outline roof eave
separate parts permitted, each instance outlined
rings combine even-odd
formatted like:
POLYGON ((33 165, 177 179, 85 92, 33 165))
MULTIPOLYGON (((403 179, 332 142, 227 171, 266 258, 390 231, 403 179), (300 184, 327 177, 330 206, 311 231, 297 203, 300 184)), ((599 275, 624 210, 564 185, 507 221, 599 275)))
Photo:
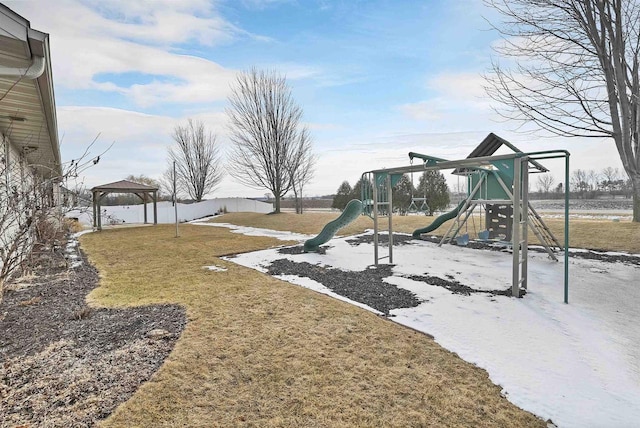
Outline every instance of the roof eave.
POLYGON ((29 46, 33 55, 42 56, 45 58, 45 69, 41 76, 36 79, 37 83, 38 91, 40 95, 46 119, 50 142, 54 160, 53 165, 50 165, 52 176, 62 176, 62 166, 60 148, 58 137, 56 106, 50 55, 49 40, 48 34, 29 28, 29 46))

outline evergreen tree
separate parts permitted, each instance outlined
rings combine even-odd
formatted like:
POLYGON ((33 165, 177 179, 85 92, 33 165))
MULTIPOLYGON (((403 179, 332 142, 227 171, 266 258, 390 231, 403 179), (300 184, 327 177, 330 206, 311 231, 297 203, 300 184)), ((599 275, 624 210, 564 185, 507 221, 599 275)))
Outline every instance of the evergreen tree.
POLYGON ((427 200, 427 204, 429 207, 429 215, 433 215, 435 211, 444 209, 448 206, 450 201, 448 185, 444 176, 441 172, 434 170, 428 170, 423 173, 420 178, 417 192, 422 195, 426 195, 427 200))
POLYGON ((337 190, 336 194, 334 197, 331 207, 337 209, 343 210, 351 199, 352 188, 348 181, 343 181, 337 190))
POLYGON ((412 195, 415 190, 411 181, 407 174, 403 174, 400 179, 394 187, 392 191, 393 205, 394 209, 398 209, 402 213, 407 211, 411 202, 412 195))
POLYGON ((359 201, 362 197, 361 193, 362 191, 362 178, 360 178, 353 187, 349 199, 359 199, 359 201))

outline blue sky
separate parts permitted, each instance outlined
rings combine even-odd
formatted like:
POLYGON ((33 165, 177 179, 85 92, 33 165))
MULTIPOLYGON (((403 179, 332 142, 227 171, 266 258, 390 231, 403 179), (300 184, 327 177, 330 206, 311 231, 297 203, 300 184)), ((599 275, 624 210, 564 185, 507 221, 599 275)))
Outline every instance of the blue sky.
MULTIPOLYGON (((596 169, 621 166, 612 142, 538 138, 512 132, 515 126, 497 118, 483 89, 482 73, 488 69, 497 35, 485 20, 497 17, 478 0, 406 1, 253 0, 221 1, 192 0, 174 1, 87 0, 29 1, 4 2, 28 20, 35 29, 49 33, 63 157, 67 160, 77 157, 99 132, 95 153, 116 142, 96 167, 86 172, 85 183, 90 186, 118 180, 132 173, 158 178, 166 168, 166 155, 173 127, 191 118, 201 120, 218 135, 224 153, 228 146, 225 106, 231 83, 238 72, 254 67, 275 70, 286 75, 296 101, 304 108, 304 122, 309 125, 319 159, 314 180, 306 187, 309 195, 331 194, 345 178, 353 184, 363 171, 406 164, 409 150, 452 159, 465 157, 490 131, 499 134, 526 151, 560 148, 572 151, 573 168, 596 169)), ((243 187, 228 176, 211 196, 261 196, 265 191, 243 187)), ((558 179, 563 170, 550 165, 558 179)))

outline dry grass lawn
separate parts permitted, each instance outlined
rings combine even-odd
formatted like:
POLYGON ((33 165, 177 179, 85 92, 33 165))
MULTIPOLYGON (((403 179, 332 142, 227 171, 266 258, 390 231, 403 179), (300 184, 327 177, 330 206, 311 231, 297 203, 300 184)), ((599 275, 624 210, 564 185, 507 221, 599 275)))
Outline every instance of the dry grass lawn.
MULTIPOLYGON (((84 235, 81 239, 82 246, 101 273, 100 285, 87 297, 91 304, 105 306, 132 306, 164 302, 179 303, 186 307, 189 320, 187 327, 167 360, 157 373, 102 424, 107 427, 243 426, 276 427, 491 426, 508 427, 545 426, 544 422, 510 403, 500 395, 500 388, 489 381, 487 373, 443 349, 428 337, 348 304, 219 259, 221 255, 248 251, 282 244, 272 239, 231 234, 226 228, 181 225, 181 238, 173 238, 173 226, 160 225, 155 227, 131 228, 84 235), (202 267, 213 264, 226 267, 227 272, 210 272, 202 267)), ((269 216, 243 217, 257 227, 294 220, 293 215, 269 216)), ((307 216, 295 217, 295 229, 308 220, 307 216)), ((229 215, 222 220, 237 222, 243 216, 229 215)), ((362 218, 355 227, 366 226, 362 218)))
MULTIPOLYGON (((570 219, 570 247, 579 248, 599 249, 640 253, 640 223, 624 222, 614 222, 610 220, 570 219)), ((318 213, 314 212, 301 215, 290 213, 282 213, 278 215, 268 215, 253 213, 230 213, 210 221, 223 222, 246 226, 311 234, 317 234, 326 223, 338 217, 339 213, 318 213)), ((425 227, 433 221, 435 217, 417 215, 393 217, 393 227, 396 232, 410 233, 415 229, 425 227)), ((343 235, 361 233, 367 229, 373 228, 373 221, 368 217, 363 216, 339 232, 343 235)), ((545 219, 545 222, 562 245, 564 242, 563 219, 545 219)), ((476 233, 483 229, 481 218, 477 215, 473 222, 471 218, 463 231, 468 232, 472 238, 476 237, 476 233)), ((452 221, 448 221, 431 234, 444 236, 452 221)), ((380 230, 386 230, 388 221, 385 217, 380 220, 380 230)), ((532 244, 537 243, 535 235, 530 232, 529 239, 532 244)))

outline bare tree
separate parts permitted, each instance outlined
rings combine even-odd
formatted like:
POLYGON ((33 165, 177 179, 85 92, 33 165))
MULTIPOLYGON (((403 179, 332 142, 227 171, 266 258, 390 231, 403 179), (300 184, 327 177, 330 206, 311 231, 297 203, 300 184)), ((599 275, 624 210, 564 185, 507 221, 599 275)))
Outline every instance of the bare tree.
POLYGON ((303 179, 302 186, 312 177, 299 174, 312 171, 311 149, 306 127, 301 126, 302 109, 293 100, 286 78, 276 73, 252 69, 238 76, 228 101, 230 106, 227 110, 230 123, 230 138, 234 145, 229 154, 228 172, 235 178, 247 186, 259 189, 267 189, 274 195, 275 203, 274 211, 279 214, 281 198, 297 184, 296 194, 300 194, 302 187, 295 181, 303 179))
POLYGON ((110 149, 113 144, 97 156, 92 156, 89 151, 96 141, 97 137, 79 158, 64 163, 53 168, 35 161, 28 163, 24 152, 17 157, 11 156, 8 148, 9 140, 0 135, 0 178, 0 224, 0 302, 2 298, 5 282, 19 273, 28 271, 28 267, 35 250, 54 249, 60 246, 53 245, 54 241, 63 238, 67 231, 64 216, 77 202, 75 196, 82 191, 83 184, 77 184, 84 171, 98 163, 101 157, 110 149), (35 170, 39 167, 47 171, 46 177, 26 172, 35 170))
POLYGON ((614 182, 620 179, 620 171, 616 168, 611 167, 607 167, 602 170, 601 174, 604 180, 610 182, 614 182))
POLYGON ((599 173, 592 169, 587 171, 586 172, 586 180, 589 187, 589 190, 592 191, 597 190, 598 184, 600 177, 599 173))
POLYGON ((180 195, 181 191, 179 187, 178 179, 175 179, 175 183, 177 188, 174 195, 174 173, 173 162, 170 162, 159 181, 162 192, 170 196, 171 199, 174 204, 180 195))
POLYGON ((504 37, 504 43, 496 48, 499 54, 513 62, 513 68, 504 68, 495 60, 492 73, 487 76, 489 95, 507 108, 500 112, 511 119, 533 123, 541 129, 556 135, 575 137, 607 137, 613 139, 625 170, 632 182, 634 202, 633 221, 640 222, 640 61, 640 4, 634 0, 485 0, 486 4, 498 10, 505 19, 498 29, 504 37))
POLYGON ((585 192, 589 190, 589 185, 587 179, 587 171, 580 169, 578 169, 571 172, 570 182, 572 190, 581 194, 584 195, 585 192))
POLYGON ((157 188, 161 187, 161 185, 159 181, 143 174, 138 175, 138 176, 131 174, 124 178, 127 180, 135 183, 147 185, 153 187, 157 187, 157 188))
POLYGON ((306 127, 300 133, 300 139, 297 152, 295 152, 287 169, 291 178, 291 188, 294 194, 296 214, 303 214, 303 205, 302 203, 304 186, 310 182, 313 177, 316 158, 312 152, 312 145, 306 127))
POLYGON ((540 192, 545 194, 549 194, 555 183, 554 177, 550 174, 546 173, 547 174, 542 174, 538 176, 537 181, 537 187, 540 192))
POLYGON ((223 178, 223 170, 221 164, 218 145, 216 136, 207 130, 202 122, 189 119, 186 126, 175 126, 172 139, 177 143, 177 147, 170 148, 168 152, 170 163, 176 161, 176 173, 180 188, 193 199, 198 202, 202 201, 203 197, 214 190, 223 178))

